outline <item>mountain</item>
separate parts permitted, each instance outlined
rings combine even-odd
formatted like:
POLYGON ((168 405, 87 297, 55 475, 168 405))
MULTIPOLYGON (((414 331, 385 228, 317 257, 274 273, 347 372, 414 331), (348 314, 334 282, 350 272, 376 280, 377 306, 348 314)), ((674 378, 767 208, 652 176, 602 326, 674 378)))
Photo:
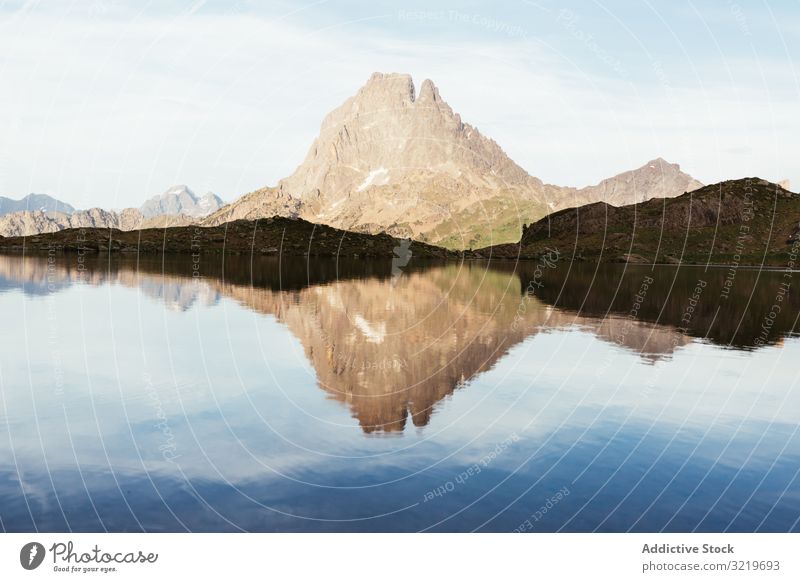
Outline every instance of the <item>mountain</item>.
POLYGON ((374 233, 382 231, 460 249, 518 240, 523 226, 557 209, 603 200, 616 204, 632 203, 656 196, 677 196, 701 184, 679 170, 678 166, 659 159, 591 187, 579 189, 548 185, 530 175, 507 156, 496 142, 482 135, 476 127, 468 124, 445 102, 431 80, 424 80, 417 96, 411 75, 375 73, 355 95, 327 115, 301 166, 276 185, 246 195, 205 220, 209 226, 236 219, 250 219, 275 215, 296 216, 344 229, 374 233))
POLYGON ((56 212, 30 211, 15 212, 4 216, 0 216, 0 237, 15 237, 30 236, 61 231, 66 229, 83 228, 98 228, 107 229, 111 228, 128 231, 143 228, 162 228, 174 226, 183 226, 194 223, 194 219, 183 215, 173 216, 157 216, 150 218, 145 218, 139 210, 131 208, 125 209, 119 212, 95 208, 91 209, 75 211, 71 214, 56 212))
POLYGON ((375 73, 357 93, 324 118, 318 138, 311 145, 305 160, 296 171, 273 188, 266 188, 240 199, 207 220, 210 225, 238 218, 254 218, 274 212, 291 212, 309 220, 345 229, 373 233, 382 231, 437 243, 460 232, 464 243, 508 223, 521 205, 529 212, 545 213, 551 192, 557 190, 532 177, 510 159, 494 141, 485 137, 474 127, 465 123, 442 99, 438 90, 430 80, 423 81, 418 96, 410 75, 375 73))
MULTIPOLYGON (((0 255, 0 288, 16 288, 28 293, 46 293, 48 288, 64 289, 79 282, 92 285, 116 284, 141 289, 146 295, 164 302, 171 309, 186 310, 198 301, 214 304, 225 296, 255 312, 270 316, 291 332, 314 371, 317 387, 348 408, 365 433, 400 433, 412 426, 427 426, 438 406, 446 406, 448 397, 469 385, 471 379, 490 370, 525 339, 556 328, 573 327, 631 351, 649 362, 668 356, 691 340, 684 333, 662 322, 631 321, 623 315, 606 312, 589 317, 555 308, 536 297, 525 298, 525 311, 518 309, 528 282, 514 271, 499 271, 480 263, 429 264, 395 278, 387 272, 368 272, 363 267, 349 276, 332 267, 321 281, 308 281, 307 265, 300 265, 296 285, 279 280, 265 284, 258 275, 279 271, 290 274, 290 265, 254 270, 251 257, 226 257, 224 270, 218 257, 203 258, 201 280, 191 274, 192 261, 160 261, 145 257, 113 260, 87 257, 79 272, 75 260, 52 260, 46 256, 28 255, 24 262, 0 255)), ((609 295, 594 292, 607 301, 614 300, 609 295)), ((577 286, 566 278, 567 288, 577 286)))
POLYGON ((622 173, 616 176, 602 181, 596 185, 576 190, 573 196, 573 200, 581 204, 589 204, 595 202, 604 202, 611 205, 618 206, 628 205, 646 201, 652 198, 671 198, 701 188, 703 184, 680 170, 680 165, 670 163, 661 158, 657 158, 648 162, 640 168, 622 173))
MULTIPOLYGON (((203 217, 220 209, 225 204, 219 197, 210 192, 199 198, 186 186, 180 185, 171 188, 162 194, 154 197, 144 203, 140 209, 128 208, 121 211, 113 211, 96 208, 85 210, 76 210, 70 206, 44 195, 31 195, 9 207, 18 209, 0 215, 0 236, 8 237, 29 236, 74 228, 111 228, 127 231, 150 228, 160 228, 193 224, 203 217), (23 205, 27 200, 30 208, 26 210, 23 205)), ((0 203, 5 204, 5 199, 0 199, 0 203)))
POLYGON ((76 211, 71 205, 44 194, 36 194, 32 193, 19 200, 15 200, 4 197, 0 197, 0 216, 23 211, 60 212, 66 214, 71 214, 76 211))
POLYGON ((758 178, 744 178, 706 186, 675 198, 656 198, 638 204, 616 207, 600 202, 556 212, 524 228, 520 243, 495 246, 480 251, 481 256, 536 258, 555 249, 564 260, 617 261, 621 262, 756 265, 765 264, 795 268, 800 247, 800 197, 777 184, 758 178))
POLYGON ((225 204, 216 194, 209 192, 199 198, 185 184, 172 187, 162 194, 154 197, 145 202, 139 209, 145 218, 151 218, 157 216, 172 216, 183 215, 195 218, 204 217, 220 209, 225 204))

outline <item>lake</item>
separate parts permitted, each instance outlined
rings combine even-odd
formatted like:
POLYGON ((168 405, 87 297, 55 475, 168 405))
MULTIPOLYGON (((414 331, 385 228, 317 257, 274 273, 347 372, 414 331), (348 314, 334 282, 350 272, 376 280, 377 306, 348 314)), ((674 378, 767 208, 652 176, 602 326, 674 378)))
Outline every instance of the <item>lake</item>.
POLYGON ((800 312, 799 273, 723 267, 628 266, 556 262, 554 256, 519 264, 499 262, 408 263, 261 258, 222 255, 154 257, 0 256, 0 524, 5 531, 509 531, 645 532, 799 531, 800 514, 800 393, 797 370, 800 343, 794 333, 800 312))

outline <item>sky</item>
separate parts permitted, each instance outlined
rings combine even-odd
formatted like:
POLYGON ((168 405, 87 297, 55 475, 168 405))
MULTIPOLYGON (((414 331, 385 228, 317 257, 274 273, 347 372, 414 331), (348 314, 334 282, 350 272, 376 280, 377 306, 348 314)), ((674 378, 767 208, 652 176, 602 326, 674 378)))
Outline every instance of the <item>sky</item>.
POLYGON ((199 194, 212 190, 228 201, 287 176, 302 162, 325 114, 358 90, 374 71, 411 73, 418 88, 425 77, 434 80, 443 98, 468 122, 499 143, 514 161, 543 181, 565 186, 585 186, 662 156, 705 183, 746 176, 791 180, 796 191, 800 185, 800 1, 548 1, 441 2, 267 1, 136 1, 120 0, 0 1, 0 195, 19 198, 31 192, 50 194, 81 208, 135 206, 176 184, 186 184, 199 194))

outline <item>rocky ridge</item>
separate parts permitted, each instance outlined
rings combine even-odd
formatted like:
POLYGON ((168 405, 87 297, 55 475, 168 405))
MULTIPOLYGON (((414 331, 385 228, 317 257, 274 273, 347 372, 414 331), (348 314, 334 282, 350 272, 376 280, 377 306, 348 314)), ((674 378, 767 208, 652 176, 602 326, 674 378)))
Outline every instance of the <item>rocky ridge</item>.
POLYGON ((152 228, 162 228, 194 224, 203 217, 214 212, 223 206, 224 202, 215 194, 210 192, 199 198, 185 185, 175 186, 145 202, 139 209, 131 208, 115 211, 93 208, 86 210, 77 210, 66 204, 52 199, 57 205, 33 207, 27 210, 16 210, 0 217, 0 236, 8 237, 31 236, 75 228, 107 228, 128 231, 152 228), (50 208, 63 207, 69 210, 59 211, 50 208))

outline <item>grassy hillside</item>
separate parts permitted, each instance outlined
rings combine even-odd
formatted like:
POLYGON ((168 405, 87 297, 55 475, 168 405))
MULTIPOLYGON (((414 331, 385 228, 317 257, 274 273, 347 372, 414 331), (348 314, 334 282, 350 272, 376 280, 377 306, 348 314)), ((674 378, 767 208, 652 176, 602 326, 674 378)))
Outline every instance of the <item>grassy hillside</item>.
POLYGON ((563 260, 575 260, 650 263, 735 264, 787 266, 800 249, 798 222, 800 218, 800 197, 775 184, 756 178, 745 178, 708 186, 675 198, 654 199, 634 205, 618 207, 597 203, 554 213, 524 228, 520 244, 499 245, 481 250, 480 254, 486 256, 536 258, 551 249, 557 249, 563 260))
MULTIPOLYGON (((240 220, 213 227, 188 226, 134 231, 122 231, 114 229, 71 229, 28 237, 0 238, 0 250, 34 252, 63 251, 153 253, 222 253, 293 256, 341 257, 345 258, 376 257, 390 258, 405 251, 403 245, 398 239, 385 234, 375 235, 354 233, 297 219, 275 217, 253 221, 240 220)), ((457 254, 424 243, 414 242, 408 246, 414 258, 456 258, 457 254)))

